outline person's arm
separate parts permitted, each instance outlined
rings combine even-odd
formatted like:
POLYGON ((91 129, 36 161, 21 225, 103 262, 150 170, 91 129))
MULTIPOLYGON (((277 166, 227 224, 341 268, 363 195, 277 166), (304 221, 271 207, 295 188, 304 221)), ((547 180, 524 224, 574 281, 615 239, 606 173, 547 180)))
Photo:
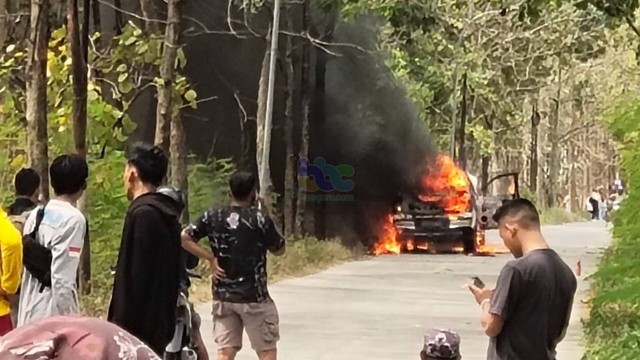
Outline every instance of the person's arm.
POLYGON ((198 245, 198 241, 208 235, 208 223, 209 215, 206 211, 200 218, 183 230, 181 237, 181 244, 183 249, 199 258, 207 261, 208 262, 215 280, 219 280, 225 277, 224 271, 219 266, 216 258, 212 251, 207 250, 198 245))
POLYGON ((86 229, 86 223, 84 217, 78 216, 69 219, 62 230, 51 242, 52 261, 51 266, 51 283, 53 308, 57 310, 58 314, 69 314, 74 313, 77 309, 76 277, 86 229))
POLYGON ((23 271, 22 256, 22 242, 20 232, 7 220, 6 229, 2 230, 3 236, 0 242, 0 246, 2 274, 0 280, 0 295, 5 296, 10 296, 15 294, 20 284, 22 269, 23 271))
POLYGON ((269 215, 265 213, 264 218, 264 222, 262 228, 264 235, 265 242, 268 249, 271 253, 277 256, 285 255, 286 247, 286 243, 284 238, 278 230, 275 224, 269 215))
POLYGON ((519 288, 517 279, 518 275, 517 271, 513 266, 507 265, 501 270, 495 290, 479 289, 471 284, 470 288, 481 308, 481 324, 486 335, 493 337, 499 335, 502 330, 505 321, 507 321, 512 314, 515 306, 513 303, 519 288))

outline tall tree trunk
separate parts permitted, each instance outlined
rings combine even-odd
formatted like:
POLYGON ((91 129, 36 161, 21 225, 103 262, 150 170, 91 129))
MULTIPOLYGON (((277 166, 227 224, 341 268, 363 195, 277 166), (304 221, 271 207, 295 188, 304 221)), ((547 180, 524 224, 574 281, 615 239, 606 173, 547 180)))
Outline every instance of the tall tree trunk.
POLYGON ((122 30, 124 26, 124 22, 122 14, 122 7, 121 0, 114 0, 114 27, 115 27, 114 31, 116 36, 122 34, 122 30))
POLYGON ((9 13, 10 5, 10 0, 0 0, 0 48, 5 50, 5 43, 7 39, 9 31, 9 27, 11 23, 9 20, 10 12, 9 13))
MULTIPOLYGON (((293 36, 287 36, 285 64, 286 76, 286 96, 285 125, 286 162, 285 177, 284 208, 284 228, 285 236, 290 236, 293 234, 295 221, 295 212, 294 203, 297 186, 296 167, 296 160, 293 135, 294 121, 294 102, 295 76, 293 64, 293 36)), ((287 30, 290 34, 294 32, 292 6, 287 6, 287 30)))
POLYGON ((534 104, 532 107, 531 123, 530 156, 530 166, 529 171, 530 187, 530 191, 535 194, 537 191, 538 174, 539 170, 538 153, 538 136, 540 120, 540 115, 538 111, 537 104, 534 104))
POLYGON ((180 24, 180 0, 168 0, 168 6, 167 23, 163 51, 163 56, 160 71, 161 82, 158 87, 157 96, 156 126, 154 143, 159 147, 167 154, 169 153, 171 124, 173 114, 172 99, 175 63, 179 46, 180 24))
POLYGON ((273 19, 271 25, 271 37, 269 46, 269 56, 268 83, 263 129, 263 139, 258 138, 257 141, 262 141, 263 143, 261 160, 258 164, 260 184, 260 196, 264 199, 268 198, 271 192, 272 182, 270 172, 270 160, 271 140, 273 109, 276 72, 276 63, 278 51, 278 47, 280 18, 280 0, 274 0, 273 15, 273 19))
POLYGON ((451 109, 451 118, 450 141, 450 155, 451 159, 456 160, 456 145, 457 113, 458 103, 456 100, 456 91, 458 87, 459 78, 458 71, 459 65, 456 63, 453 70, 453 90, 450 96, 450 100, 449 101, 451 109))
POLYGON ((183 192, 185 201, 185 209, 182 214, 181 221, 184 224, 189 224, 188 189, 188 180, 187 157, 186 137, 181 116, 178 114, 172 117, 171 126, 170 144, 171 172, 171 186, 175 188, 179 189, 183 192))
POLYGON ((90 0, 91 4, 92 17, 93 23, 93 28, 94 32, 102 33, 101 19, 100 4, 99 0, 90 0))
MULTIPOLYGON (((88 23, 89 7, 84 0, 85 6, 85 11, 83 35, 81 40, 78 10, 78 0, 67 0, 67 32, 70 45, 72 63, 71 66, 71 73, 74 97, 73 106, 73 126, 75 150, 77 154, 86 159, 87 106, 87 70, 88 48, 84 48, 88 45, 88 23)), ((80 289, 82 293, 87 294, 91 291, 90 285, 91 275, 91 257, 90 253, 91 249, 88 230, 85 236, 80 262, 79 274, 80 289)), ((81 211, 86 213, 86 192, 78 202, 78 207, 81 211)))
POLYGON ((550 118, 552 119, 550 132, 551 150, 550 155, 548 185, 549 189, 547 201, 547 206, 551 207, 555 206, 558 193, 558 186, 560 178, 560 160, 559 137, 559 116, 561 103, 562 87, 562 69, 560 63, 558 66, 558 83, 553 116, 550 118))
MULTIPOLYGON (((316 145, 314 150, 317 155, 330 146, 328 141, 325 136, 323 127, 326 122, 326 81, 327 65, 331 56, 324 51, 317 52, 317 58, 315 66, 315 87, 314 122, 313 141, 316 145)), ((313 217, 316 236, 321 239, 326 238, 327 231, 327 201, 321 201, 315 205, 315 212, 313 217)), ((333 41, 333 33, 336 27, 339 16, 339 10, 335 7, 329 11, 325 33, 322 37, 322 41, 329 43, 333 41)))
POLYGON ((462 93, 461 108, 461 119, 459 133, 459 141, 458 162, 461 169, 466 170, 466 162, 465 141, 466 133, 467 111, 467 93, 468 89, 467 78, 467 71, 463 75, 462 93))
POLYGON ((45 200, 49 198, 48 152, 47 117, 47 81, 46 77, 47 53, 49 34, 48 28, 49 6, 48 0, 31 0, 31 7, 27 65, 26 70, 26 108, 28 155, 30 166, 36 170, 41 177, 41 192, 45 200))
MULTIPOLYGON (((309 41, 305 39, 302 44, 302 53, 301 60, 302 66, 301 87, 302 109, 301 138, 300 147, 297 159, 308 158, 309 154, 309 118, 311 105, 310 92, 311 92, 310 71, 311 45, 309 41)), ((295 234, 300 236, 306 234, 305 223, 305 214, 307 205, 305 189, 298 184, 296 189, 297 195, 295 222, 295 234)), ((303 5, 303 22, 302 27, 303 31, 309 31, 310 21, 310 0, 304 0, 303 5)))
MULTIPOLYGON (((261 167, 264 150, 264 137, 267 108, 267 100, 269 73, 270 47, 269 47, 271 35, 267 35, 265 51, 261 67, 261 73, 259 83, 257 103, 256 126, 256 163, 262 177, 261 167)), ((264 180, 270 179, 269 169, 266 169, 266 179, 264 180)), ((262 180, 261 180, 261 187, 263 182, 262 180)))
MULTIPOLYGON (((481 161, 481 188, 482 196, 488 195, 488 185, 491 161, 491 154, 483 154, 481 161)), ((485 117, 484 122, 485 127, 489 132, 493 134, 493 126, 494 122, 493 118, 485 117)))
POLYGON ((151 35, 155 35, 160 34, 160 30, 158 25, 155 5, 154 5, 152 0, 140 0, 140 5, 142 14, 144 18, 145 26, 146 31, 151 35))

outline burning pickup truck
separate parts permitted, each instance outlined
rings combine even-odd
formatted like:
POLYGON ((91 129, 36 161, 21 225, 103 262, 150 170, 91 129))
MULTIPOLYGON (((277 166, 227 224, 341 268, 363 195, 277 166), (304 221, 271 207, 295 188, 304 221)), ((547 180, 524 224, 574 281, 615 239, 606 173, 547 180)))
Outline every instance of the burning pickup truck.
MULTIPOLYGON (((374 254, 420 251, 449 251, 471 253, 479 252, 484 245, 484 231, 495 209, 483 206, 484 198, 489 199, 494 197, 481 197, 477 190, 478 182, 476 177, 462 170, 448 157, 441 155, 437 159, 437 163, 422 180, 422 192, 418 195, 401 194, 383 226, 382 237, 374 248, 374 254)), ((511 173, 492 178, 488 185, 494 181, 515 174, 511 173)), ((517 190, 517 173, 513 183, 517 190)), ((483 189, 482 194, 487 195, 487 186, 483 189)))

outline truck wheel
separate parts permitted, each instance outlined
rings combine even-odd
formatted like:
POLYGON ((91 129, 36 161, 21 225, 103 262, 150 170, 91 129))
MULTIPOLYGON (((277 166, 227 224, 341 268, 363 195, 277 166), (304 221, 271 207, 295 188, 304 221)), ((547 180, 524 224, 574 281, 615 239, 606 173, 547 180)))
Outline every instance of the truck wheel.
POLYGON ((476 233, 475 229, 468 228, 463 230, 462 241, 465 255, 466 254, 471 254, 476 252, 476 245, 475 238, 476 233))

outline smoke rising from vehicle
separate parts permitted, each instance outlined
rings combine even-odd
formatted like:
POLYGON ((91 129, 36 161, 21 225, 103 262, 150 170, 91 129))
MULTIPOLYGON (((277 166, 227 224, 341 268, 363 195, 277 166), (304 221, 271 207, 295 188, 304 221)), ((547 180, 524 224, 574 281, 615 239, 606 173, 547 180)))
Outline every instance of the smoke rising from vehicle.
POLYGON ((355 228, 360 229, 368 223, 379 224, 399 194, 420 194, 420 182, 431 159, 435 159, 436 150, 429 136, 426 124, 420 118, 415 104, 410 101, 405 91, 385 64, 380 51, 376 51, 377 41, 376 37, 380 30, 373 18, 367 18, 347 23, 340 23, 335 31, 333 42, 339 44, 354 44, 333 47, 341 56, 332 58, 328 63, 326 78, 326 119, 324 131, 324 152, 319 156, 325 156, 332 164, 349 164, 355 167, 354 183, 355 209, 358 213, 355 228))

